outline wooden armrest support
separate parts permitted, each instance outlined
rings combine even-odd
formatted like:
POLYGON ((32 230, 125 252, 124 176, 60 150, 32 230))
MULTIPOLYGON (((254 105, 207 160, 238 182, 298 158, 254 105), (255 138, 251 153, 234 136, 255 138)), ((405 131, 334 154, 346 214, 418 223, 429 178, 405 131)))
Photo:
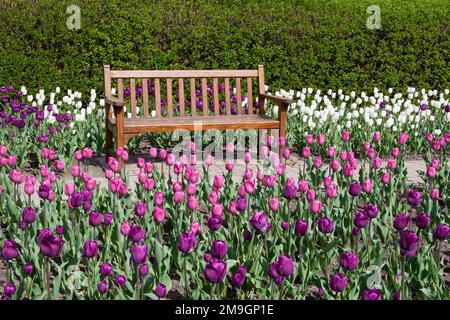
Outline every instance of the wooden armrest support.
POLYGON ((276 103, 289 105, 292 101, 292 99, 284 97, 280 97, 266 94, 259 94, 259 96, 263 99, 271 100, 272 101, 276 103))
POLYGON ((108 104, 114 107, 123 107, 124 105, 124 101, 117 98, 110 97, 106 97, 105 100, 105 104, 108 104))

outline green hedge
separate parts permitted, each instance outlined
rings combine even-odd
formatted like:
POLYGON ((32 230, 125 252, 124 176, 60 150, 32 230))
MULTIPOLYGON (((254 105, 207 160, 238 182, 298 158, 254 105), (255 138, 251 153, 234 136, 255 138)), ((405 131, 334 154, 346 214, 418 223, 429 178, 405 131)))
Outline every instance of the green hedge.
POLYGON ((59 0, 17 1, 8 0, 0 2, 0 84, 26 85, 35 89, 41 88, 50 89, 58 86, 86 92, 91 88, 102 89, 102 64, 109 63, 115 68, 158 69, 191 68, 254 68, 261 63, 266 66, 266 83, 276 88, 295 89, 307 86, 325 89, 334 88, 369 90, 375 86, 381 89, 389 87, 403 89, 407 86, 442 89, 450 87, 450 28, 448 20, 450 9, 447 0, 374 0, 306 0, 302 1, 256 0, 189 1, 183 0, 150 1, 138 0, 59 0), (381 7, 381 30, 371 30, 366 27, 366 7, 375 3, 381 7), (81 7, 81 30, 67 30, 66 21, 69 16, 65 9, 73 3, 81 7))

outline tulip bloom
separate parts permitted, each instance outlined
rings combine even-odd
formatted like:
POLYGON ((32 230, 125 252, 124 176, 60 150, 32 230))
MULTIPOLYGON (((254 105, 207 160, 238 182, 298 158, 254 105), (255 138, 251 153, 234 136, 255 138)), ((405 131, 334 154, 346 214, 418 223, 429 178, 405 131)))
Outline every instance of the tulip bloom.
POLYGON ((348 284, 348 279, 346 275, 340 273, 336 273, 336 274, 331 276, 330 281, 330 289, 336 292, 342 292, 347 288, 348 284))
POLYGON ((366 289, 363 293, 362 300, 382 300, 381 293, 382 292, 378 289, 366 289))
POLYGON ((308 222, 304 220, 297 220, 295 223, 295 234, 297 237, 301 237, 305 235, 308 229, 308 222))
POLYGON ((211 253, 212 257, 216 258, 217 259, 224 259, 228 252, 228 244, 224 241, 220 240, 216 240, 212 242, 211 253))
POLYGON ((257 233, 262 233, 266 232, 269 228, 269 223, 267 215, 262 211, 254 211, 252 216, 249 222, 252 227, 254 228, 257 233))
POLYGON ((2 252, 2 258, 7 261, 11 260, 15 258, 19 255, 19 251, 18 251, 16 243, 14 241, 6 240, 3 245, 2 252))
POLYGON ((415 232, 407 230, 405 230, 401 232, 400 237, 400 252, 402 256, 406 257, 410 257, 415 256, 417 251, 418 247, 419 238, 415 232))
POLYGON ((98 255, 99 251, 98 245, 96 241, 94 240, 88 240, 84 243, 83 248, 83 257, 89 259, 94 257, 98 255))
POLYGON ((430 218, 425 212, 421 212, 416 216, 415 221, 416 226, 420 229, 425 229, 429 226, 430 222, 430 218))
POLYGON ((164 284, 160 283, 158 283, 154 291, 155 295, 160 299, 165 297, 167 292, 166 286, 164 284))
POLYGON ((211 259, 205 267, 203 274, 205 278, 208 282, 216 284, 222 281, 226 275, 227 267, 226 263, 220 260, 216 259, 211 259))
POLYGON ((184 232, 180 234, 180 237, 178 241, 177 246, 179 250, 180 251, 185 254, 189 253, 197 244, 196 237, 194 233, 195 232, 190 231, 188 232, 184 232))
POLYGON ((332 233, 334 229, 334 222, 332 221, 327 217, 320 217, 317 222, 319 231, 325 234, 330 233, 332 233))
POLYGON ((131 251, 131 258, 133 262, 137 265, 144 263, 146 259, 147 255, 147 246, 145 245, 140 245, 136 244, 132 246, 131 251))
POLYGON ((62 238, 56 237, 55 237, 49 229, 44 229, 39 232, 37 240, 38 244, 40 248, 40 252, 45 256, 50 257, 54 257, 59 256, 62 246, 64 242, 62 238))
POLYGON ((341 266, 344 270, 353 270, 357 268, 358 266, 358 261, 359 263, 358 255, 355 253, 345 252, 341 254, 340 257, 339 261, 341 266))
POLYGON ((403 213, 399 213, 395 216, 393 224, 395 229, 399 231, 404 229, 406 227, 409 222, 409 216, 402 214, 403 213))

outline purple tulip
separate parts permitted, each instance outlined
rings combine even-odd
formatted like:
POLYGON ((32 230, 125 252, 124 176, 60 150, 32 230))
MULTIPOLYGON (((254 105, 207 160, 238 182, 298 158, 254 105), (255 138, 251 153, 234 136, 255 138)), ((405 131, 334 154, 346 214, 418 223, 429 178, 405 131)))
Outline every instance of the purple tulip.
POLYGON ((49 198, 50 190, 51 192, 51 187, 47 185, 43 185, 41 184, 38 189, 38 194, 41 199, 45 199, 44 200, 49 198))
POLYGON ((344 270, 353 270, 357 268, 358 266, 358 261, 359 263, 358 255, 355 253, 345 252, 341 254, 340 257, 339 261, 341 266, 344 270))
POLYGON ((136 244, 132 246, 131 251, 131 257, 133 261, 136 265, 142 264, 146 260, 147 254, 147 246, 145 245, 140 245, 136 244))
POLYGON ((190 231, 188 232, 184 232, 180 234, 180 236, 179 240, 177 244, 179 251, 186 254, 190 252, 197 244, 196 238, 194 232, 190 231))
POLYGON ((356 182, 354 182, 350 185, 349 190, 349 192, 351 196, 355 197, 359 196, 362 190, 362 188, 360 184, 356 182))
POLYGON ((155 295, 160 299, 165 297, 167 292, 166 286, 164 284, 160 283, 158 283, 154 291, 155 295))
POLYGON ((116 283, 119 287, 123 286, 126 282, 126 277, 124 275, 120 275, 116 277, 116 283))
POLYGON ((268 273, 269 275, 276 284, 279 285, 283 283, 284 278, 279 272, 278 266, 278 262, 274 261, 276 262, 272 262, 269 266, 268 273))
POLYGON ((6 283, 3 288, 4 290, 4 294, 8 297, 10 297, 15 294, 17 290, 15 285, 12 283, 6 283))
POLYGON ((24 273, 27 275, 31 275, 33 271, 33 267, 31 263, 25 263, 24 268, 24 273))
POLYGON ((99 251, 99 248, 97 242, 94 240, 88 240, 84 243, 83 248, 83 257, 89 259, 94 257, 98 255, 99 251))
POLYGON ((223 259, 227 254, 228 250, 228 246, 226 242, 226 241, 219 240, 215 240, 212 244, 211 253, 212 257, 216 258, 217 259, 223 259))
POLYGON ((57 225, 55 229, 57 235, 61 236, 63 234, 64 230, 64 226, 62 225, 57 225))
POLYGON ((434 238, 441 241, 444 241, 448 239, 450 234, 450 227, 444 224, 440 224, 433 230, 433 234, 432 232, 434 238))
POLYGON ((100 213, 93 211, 92 211, 89 216, 89 224, 93 227, 97 227, 102 224, 103 215, 100 213))
POLYGON ((104 214, 104 224, 106 225, 110 225, 112 221, 113 217, 113 214, 110 212, 108 212, 104 214))
POLYGON ((425 229, 429 226, 430 222, 430 218, 425 212, 421 212, 416 216, 415 221, 416 226, 420 229, 425 229))
POLYGON ((219 230, 221 227, 223 223, 223 220, 221 216, 215 215, 208 215, 207 218, 207 225, 210 230, 215 231, 219 230))
POLYGON ((81 206, 83 202, 83 197, 82 193, 78 192, 74 192, 70 197, 69 199, 71 207, 76 208, 81 207, 81 206))
POLYGON ((412 190, 414 189, 409 189, 407 193, 407 202, 410 206, 415 207, 417 207, 420 203, 422 199, 422 193, 418 191, 412 190))
POLYGON ((257 233, 262 233, 266 232, 269 228, 269 223, 267 215, 262 211, 254 211, 252 216, 249 222, 252 227, 254 228, 257 233))
POLYGON ((399 231, 402 230, 408 225, 409 221, 409 216, 405 215, 401 213, 399 213, 395 216, 394 221, 394 228, 399 231))
POLYGON ((410 257, 415 256, 418 248, 418 244, 419 238, 415 232, 409 230, 405 230, 401 232, 400 237, 400 252, 402 256, 406 257, 410 257))
POLYGON ((2 254, 3 259, 7 261, 11 260, 15 258, 19 255, 19 250, 18 252, 17 246, 15 242, 11 240, 6 240, 3 245, 2 254))
POLYGON ((381 293, 382 292, 378 289, 367 289, 363 292, 362 299, 363 300, 382 300, 381 293))
POLYGON ((371 204, 367 204, 364 209, 364 213, 371 219, 373 219, 377 217, 378 213, 378 207, 375 205, 371 204))
POLYGON ((331 276, 330 279, 330 289, 336 292, 341 292, 345 290, 347 288, 348 284, 348 279, 346 275, 340 273, 336 273, 336 274, 331 276))
POLYGON ((295 223, 295 234, 297 237, 301 237, 305 235, 307 233, 308 227, 308 222, 304 220, 297 220, 295 223))
POLYGON ((145 277, 148 273, 149 272, 149 268, 148 264, 144 263, 139 266, 139 274, 141 277, 145 277))
POLYGON ((212 259, 205 267, 205 268, 203 273, 206 280, 211 283, 218 283, 222 281, 226 275, 227 267, 226 263, 220 260, 216 259, 212 259))
POLYGON ((22 217, 23 221, 24 221, 28 224, 32 224, 36 219, 36 211, 32 208, 24 208, 22 213, 22 217))
POLYGON ((244 284, 246 277, 246 275, 247 269, 242 265, 238 267, 236 272, 232 275, 231 280, 231 284, 235 287, 242 287, 244 284))
POLYGON ((361 229, 366 227, 370 222, 370 218, 363 212, 359 211, 355 214, 354 220, 354 222, 353 220, 355 226, 361 229))
POLYGON ((98 291, 101 295, 105 294, 107 290, 107 281, 105 280, 101 280, 97 287, 98 291))
POLYGON ((135 207, 135 211, 134 211, 136 216, 141 217, 145 216, 145 215, 147 212, 147 205, 140 200, 138 200, 135 207))
POLYGON ((37 239, 40 248, 40 252, 45 256, 50 257, 55 257, 59 255, 62 248, 63 243, 64 243, 63 239, 59 237, 55 237, 52 232, 48 229, 42 229, 39 233, 37 239))
POLYGON ((250 241, 252 239, 252 235, 251 231, 247 230, 244 230, 243 235, 244 240, 246 241, 250 241))
POLYGON ((325 234, 330 233, 332 233, 334 229, 334 222, 332 221, 327 217, 322 217, 317 220, 319 231, 325 234))
POLYGON ((297 189, 295 185, 291 184, 286 184, 284 193, 284 197, 289 200, 295 199, 297 193, 297 189))
POLYGON ((107 276, 111 275, 113 267, 112 266, 110 263, 102 263, 100 267, 100 271, 101 275, 106 277, 107 276))
POLYGON ((138 226, 132 226, 129 231, 128 235, 128 239, 136 243, 140 243, 145 239, 146 235, 146 231, 145 229, 138 226))
POLYGON ((286 254, 282 254, 279 258, 277 262, 278 272, 281 276, 286 277, 287 277, 293 274, 295 269, 294 264, 290 256, 286 254))
POLYGON ((247 208, 247 203, 246 198, 242 197, 239 197, 236 202, 237 207, 238 211, 243 212, 245 212, 247 208))

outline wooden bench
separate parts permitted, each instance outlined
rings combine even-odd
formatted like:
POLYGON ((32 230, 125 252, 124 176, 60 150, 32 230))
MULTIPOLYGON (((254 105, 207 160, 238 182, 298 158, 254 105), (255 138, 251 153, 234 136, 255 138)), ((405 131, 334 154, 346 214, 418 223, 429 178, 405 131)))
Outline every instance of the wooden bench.
POLYGON ((124 147, 130 138, 137 134, 147 132, 171 132, 177 129, 185 129, 190 131, 216 129, 220 130, 233 129, 279 129, 279 136, 285 136, 286 130, 287 110, 291 100, 287 98, 265 94, 264 71, 263 65, 259 65, 257 70, 111 70, 109 65, 104 65, 105 121, 106 130, 105 141, 105 148, 107 156, 111 153, 113 145, 113 134, 116 134, 116 147, 124 147), (266 117, 265 100, 270 100, 279 105, 277 120, 266 117), (113 96, 111 87, 115 84, 118 93, 113 96), (125 116, 125 106, 128 106, 126 111, 131 117, 125 116), (258 103, 254 100, 258 96, 258 103))

